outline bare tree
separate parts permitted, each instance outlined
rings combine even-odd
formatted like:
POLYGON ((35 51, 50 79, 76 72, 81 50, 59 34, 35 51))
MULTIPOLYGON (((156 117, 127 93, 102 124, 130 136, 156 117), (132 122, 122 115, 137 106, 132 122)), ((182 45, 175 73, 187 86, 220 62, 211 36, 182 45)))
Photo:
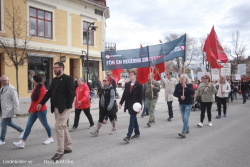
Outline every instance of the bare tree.
POLYGON ((244 57, 244 53, 246 50, 248 45, 246 44, 244 44, 244 39, 240 39, 240 35, 239 31, 236 31, 236 33, 232 33, 232 43, 233 51, 231 53, 233 52, 233 54, 229 55, 236 59, 237 65, 240 57, 244 57))
MULTIPOLYGON (((199 53, 198 52, 197 42, 196 39, 188 36, 186 38, 186 57, 185 68, 186 68, 190 65, 191 65, 195 62, 199 62, 198 57, 199 53)), ((171 65, 176 66, 176 69, 182 69, 184 64, 183 59, 182 57, 177 57, 179 58, 175 58, 174 61, 171 61, 171 65)), ((178 38, 184 34, 171 34, 165 38, 167 42, 172 41, 178 38)))
POLYGON ((12 4, 10 8, 5 8, 6 16, 5 27, 6 25, 6 34, 1 34, 0 37, 0 48, 3 53, 5 53, 5 54, 4 58, 3 56, 4 62, 7 66, 12 67, 14 66, 16 71, 16 84, 17 90, 19 93, 19 82, 18 73, 19 67, 24 65, 25 61, 29 58, 26 52, 28 47, 29 40, 33 37, 27 35, 27 22, 22 18, 21 13, 19 6, 15 6, 13 0, 12 0, 12 4), (10 35, 5 35, 8 34, 10 35))
POLYGON ((246 59, 245 60, 245 55, 244 55, 247 48, 248 48, 248 44, 244 42, 244 38, 242 39, 241 39, 239 30, 238 32, 237 30, 236 33, 232 33, 232 45, 231 49, 227 46, 224 47, 224 50, 226 54, 230 56, 233 60, 231 61, 232 63, 231 65, 232 73, 237 73, 237 68, 238 64, 245 63, 246 59))

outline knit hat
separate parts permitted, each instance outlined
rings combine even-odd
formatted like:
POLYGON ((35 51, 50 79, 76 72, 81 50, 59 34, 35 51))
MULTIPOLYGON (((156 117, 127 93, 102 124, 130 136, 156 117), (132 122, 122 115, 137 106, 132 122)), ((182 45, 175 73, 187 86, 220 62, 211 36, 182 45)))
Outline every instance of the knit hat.
POLYGON ((41 76, 37 75, 34 75, 33 78, 34 81, 38 82, 42 82, 42 80, 43 80, 41 76))

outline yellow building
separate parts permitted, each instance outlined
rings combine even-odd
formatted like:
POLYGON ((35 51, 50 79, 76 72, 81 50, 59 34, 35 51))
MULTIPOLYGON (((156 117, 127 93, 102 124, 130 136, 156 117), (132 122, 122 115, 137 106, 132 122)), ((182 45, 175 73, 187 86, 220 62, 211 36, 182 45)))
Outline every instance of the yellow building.
MULTIPOLYGON (((19 67, 18 77, 19 89, 19 98, 29 98, 33 88, 32 77, 34 74, 38 74, 44 77, 45 86, 48 88, 50 84, 51 80, 54 76, 52 67, 55 62, 62 61, 65 66, 65 73, 74 77, 87 79, 86 72, 86 60, 81 59, 82 52, 86 58, 87 46, 87 34, 89 34, 89 68, 90 70, 89 77, 93 82, 93 88, 98 77, 99 78, 103 79, 103 74, 101 66, 101 51, 104 51, 105 47, 105 23, 109 16, 109 9, 106 5, 106 0, 12 0, 0 0, 0 17, 1 21, 0 28, 0 36, 1 40, 6 39, 13 40, 12 31, 7 27, 13 23, 8 17, 8 11, 12 11, 13 4, 16 9, 19 8, 20 12, 18 15, 24 24, 28 26, 24 28, 22 32, 26 37, 30 38, 26 52, 28 57, 23 66, 19 67), (95 32, 88 28, 91 22, 98 27, 95 32)), ((8 76, 12 85, 16 86, 16 82, 15 67, 9 67, 6 61, 8 58, 6 52, 5 53, 1 44, 0 46, 1 57, 0 68, 0 74, 8 76)))

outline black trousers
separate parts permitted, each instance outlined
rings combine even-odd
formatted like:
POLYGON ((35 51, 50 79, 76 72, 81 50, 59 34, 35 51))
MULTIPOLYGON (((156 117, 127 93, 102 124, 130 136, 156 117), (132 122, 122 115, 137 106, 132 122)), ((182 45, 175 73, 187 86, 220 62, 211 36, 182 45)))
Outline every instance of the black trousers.
POLYGON ((204 123, 203 122, 205 117, 205 113, 207 110, 207 113, 208 121, 211 122, 211 113, 212 103, 214 102, 202 102, 200 103, 201 105, 201 109, 200 122, 204 123))
POLYGON ((114 116, 109 114, 108 115, 108 110, 105 108, 101 108, 100 106, 99 113, 99 121, 97 121, 103 123, 103 121, 106 115, 109 117, 110 121, 113 121, 114 120, 114 116))
POLYGON ((220 98, 222 97, 217 97, 217 103, 218 111, 218 115, 221 115, 221 105, 223 105, 223 110, 224 116, 226 114, 227 106, 226 102, 227 104, 227 97, 224 97, 220 98))
POLYGON ((86 109, 75 109, 75 114, 74 123, 73 127, 77 128, 78 127, 81 111, 83 110, 85 114, 89 121, 90 125, 91 126, 95 125, 94 124, 92 116, 90 112, 90 107, 86 109))

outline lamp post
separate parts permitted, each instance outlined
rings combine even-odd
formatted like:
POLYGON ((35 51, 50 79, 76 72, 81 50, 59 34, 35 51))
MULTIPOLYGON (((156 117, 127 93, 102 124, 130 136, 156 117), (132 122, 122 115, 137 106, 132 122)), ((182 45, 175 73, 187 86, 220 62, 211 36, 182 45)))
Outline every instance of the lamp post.
POLYGON ((95 31, 97 27, 93 25, 96 23, 94 22, 92 23, 90 23, 87 30, 87 56, 86 54, 87 60, 87 81, 88 83, 89 69, 89 29, 91 26, 91 30, 94 31, 95 31))
POLYGON ((82 55, 81 53, 80 58, 82 61, 82 68, 84 65, 84 60, 86 55, 87 55, 86 51, 82 50, 82 55))

